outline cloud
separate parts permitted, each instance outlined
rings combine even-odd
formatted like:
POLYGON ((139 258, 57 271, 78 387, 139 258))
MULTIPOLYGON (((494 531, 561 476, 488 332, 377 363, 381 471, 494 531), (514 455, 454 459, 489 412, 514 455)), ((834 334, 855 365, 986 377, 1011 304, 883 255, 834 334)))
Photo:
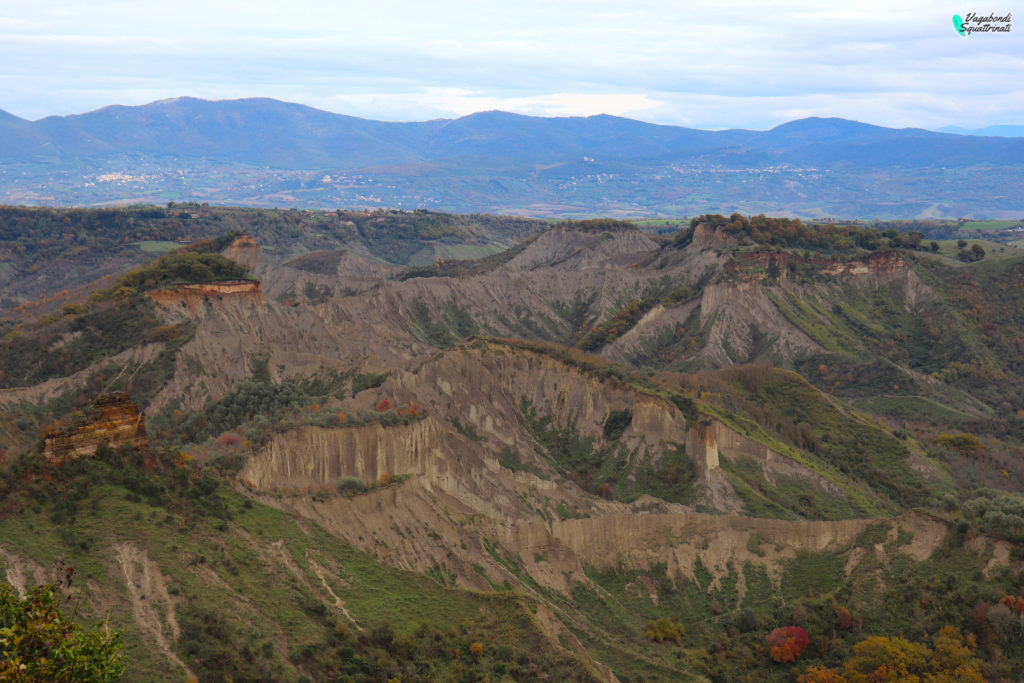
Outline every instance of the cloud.
POLYGON ((381 0, 374 2, 179 0, 175 3, 140 3, 132 1, 6 0, 0 12, 1 107, 27 117, 83 111, 114 102, 141 104, 144 99, 189 95, 218 99, 245 96, 271 96, 351 114, 389 119, 423 119, 495 108, 542 115, 614 114, 701 127, 774 125, 791 112, 839 116, 892 125, 983 125, 1024 121, 1019 94, 1024 73, 1024 25, 1008 35, 959 37, 952 29, 950 9, 922 0, 834 4, 784 0, 775 3, 635 0, 628 7, 619 0, 522 0, 511 2, 381 0))
POLYGON ((359 111, 361 116, 396 120, 407 118, 397 112, 428 112, 426 118, 451 118, 489 110, 501 110, 536 116, 586 116, 599 113, 631 117, 638 117, 665 104, 642 94, 618 93, 557 93, 523 96, 495 96, 460 88, 427 88, 420 92, 339 94, 329 98, 330 110, 359 111))

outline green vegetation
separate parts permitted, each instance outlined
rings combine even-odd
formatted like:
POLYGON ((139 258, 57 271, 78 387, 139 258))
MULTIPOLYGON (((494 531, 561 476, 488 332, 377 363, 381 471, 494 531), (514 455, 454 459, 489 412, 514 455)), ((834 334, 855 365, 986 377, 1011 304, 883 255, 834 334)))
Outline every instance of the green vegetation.
POLYGON ((217 253, 197 253, 193 251, 180 251, 167 254, 154 262, 120 277, 111 288, 99 291, 92 296, 91 300, 96 302, 126 298, 139 293, 186 283, 198 283, 241 279, 246 277, 248 268, 217 253))
POLYGON ((487 235, 495 235, 511 241, 523 238, 543 226, 544 222, 531 219, 484 215, 452 215, 422 210, 409 212, 392 210, 364 211, 309 211, 224 207, 181 203, 165 206, 137 206, 112 209, 56 209, 37 207, 0 207, 0 248, 24 255, 26 270, 43 267, 46 261, 69 257, 88 262, 102 255, 109 256, 136 250, 161 251, 172 243, 188 243, 232 233, 247 232, 264 245, 287 249, 298 247, 300 253, 332 249, 353 241, 362 241, 375 256, 397 263, 406 263, 421 247, 421 241, 474 242, 487 235))
MULTIPOLYGON (((986 577, 980 571, 983 560, 963 546, 963 537, 951 532, 932 560, 916 561, 898 551, 898 542, 884 542, 890 525, 879 526, 887 557, 885 565, 872 558, 873 547, 858 539, 850 548, 869 548, 868 554, 849 565, 849 553, 802 553, 785 563, 779 586, 768 578, 762 565, 750 563, 707 568, 698 556, 691 577, 670 576, 663 564, 640 570, 623 568, 587 569, 588 584, 576 583, 572 600, 590 622, 604 624, 604 637, 585 631, 584 642, 619 673, 645 669, 626 652, 642 653, 650 676, 659 668, 662 678, 674 667, 687 667, 714 680, 791 681, 811 670, 858 670, 873 660, 872 672, 886 659, 868 659, 867 653, 880 645, 910 648, 926 654, 922 672, 945 670, 950 680, 981 681, 981 668, 1011 680, 1020 675, 1024 641, 1020 637, 1018 602, 1021 575, 1007 571, 986 577), (785 632, 806 636, 805 647, 775 648, 785 632), (954 676, 945 667, 951 660, 962 666, 954 676), (901 643, 887 641, 892 634, 899 632, 901 643), (950 657, 932 657, 931 652, 946 652, 950 657), (683 652, 667 646, 678 642, 683 652), (744 589, 738 587, 742 573, 744 589)), ((840 679, 800 678, 808 682, 840 679)))
MULTIPOLYGON (((798 219, 776 218, 760 215, 749 218, 739 214, 734 214, 728 218, 721 215, 704 215, 693 218, 690 223, 690 230, 701 224, 718 229, 742 245, 755 244, 801 249, 811 249, 827 252, 848 252, 854 250, 872 251, 883 248, 902 246, 919 248, 922 234, 910 232, 903 238, 893 231, 887 235, 873 228, 863 228, 847 225, 819 224, 806 224, 798 219)), ((678 246, 686 246, 681 241, 678 246)))
POLYGON ((289 261, 285 265, 319 275, 330 276, 336 275, 338 266, 344 255, 344 251, 318 251, 305 254, 289 261))
POLYGON ((217 446, 238 446, 242 449, 232 455, 232 460, 238 463, 248 452, 265 444, 272 435, 296 427, 310 425, 325 427, 353 427, 369 423, 378 423, 386 425, 403 424, 425 417, 426 413, 416 404, 393 405, 387 399, 375 408, 354 415, 341 412, 341 400, 372 386, 378 386, 387 375, 357 374, 353 370, 342 373, 329 373, 318 377, 290 378, 278 383, 257 374, 237 386, 217 401, 209 400, 202 410, 191 413, 162 414, 153 423, 155 433, 159 438, 180 446, 187 444, 201 444, 217 436, 217 446))
MULTIPOLYGON (((984 257, 960 264, 954 242, 931 249, 925 227, 902 233, 888 226, 811 226, 795 220, 704 216, 735 247, 683 254, 700 221, 632 270, 714 262, 702 277, 646 273, 599 292, 574 290, 491 314, 437 282, 399 285, 417 293, 396 307, 404 331, 445 352, 433 353, 450 370, 464 355, 513 356, 549 370, 543 404, 518 395, 481 406, 466 386, 452 392, 429 368, 420 343, 406 338, 363 351, 366 366, 296 378, 299 367, 334 367, 350 350, 314 364, 317 347, 287 348, 290 331, 244 329, 249 321, 209 308, 193 319, 155 308, 142 291, 241 272, 217 252, 238 235, 192 243, 124 276, 87 305, 68 297, 44 320, 5 321, 0 342, 0 388, 31 387, 0 413, 0 531, 5 551, 45 568, 62 558, 79 569, 84 622, 132 625, 135 613, 121 586, 140 566, 165 585, 144 595, 174 654, 200 679, 308 680, 575 680, 597 676, 572 653, 581 647, 622 679, 806 680, 874 675, 901 653, 921 677, 949 673, 925 660, 959 661, 962 680, 1024 678, 1024 579, 1019 569, 1024 539, 1024 323, 1024 259, 984 243, 984 257), (407 423, 427 415, 419 404, 395 400, 419 386, 441 419, 408 447, 415 458, 458 457, 440 476, 462 471, 496 489, 452 495, 463 482, 388 474, 367 481, 364 468, 336 470, 304 490, 260 490, 237 480, 238 469, 276 433, 293 427, 407 423), (181 348, 199 333, 197 347, 237 333, 249 377, 220 375, 207 385, 218 398, 187 412, 178 381, 146 423, 156 449, 101 448, 97 456, 55 467, 38 456, 40 431, 59 417, 69 430, 101 391, 126 390, 145 407, 174 376, 181 348), (746 287, 765 297, 755 318, 723 329, 695 295, 711 284, 746 287), (678 306, 663 329, 631 346, 633 367, 587 353, 620 338, 657 305, 678 306), (644 515, 651 544, 677 549, 659 566, 650 552, 614 557, 618 515, 644 515), (871 520, 799 527, 821 543, 789 543, 781 522, 690 516, 673 503, 712 513, 743 506, 749 516, 796 520, 871 520), (603 392, 604 413, 568 410, 560 402, 581 378, 603 392), (720 469, 699 479, 687 431, 692 437, 719 439, 720 469), (567 538, 592 540, 614 549, 580 574, 567 538), (490 325, 576 345, 476 337, 490 325), (671 438, 648 447, 636 436, 662 415, 671 438), (386 561, 419 567, 421 573, 395 571, 344 544, 341 535, 386 561), (867 257, 871 267, 849 277, 831 265, 867 257), (506 503, 524 517, 495 520, 486 509, 506 503), (611 291, 610 318, 586 328, 611 291), (503 491, 507 470, 532 472, 503 491), (526 535, 503 527, 525 519, 536 525, 526 535), (171 638, 170 614, 176 614, 182 635, 171 638), (73 381, 30 387, 81 372, 73 381), (495 593, 459 590, 459 582, 495 593), (110 356, 135 349, 128 362, 110 356), (655 397, 660 411, 640 410, 655 397)), ((439 214, 335 213, 255 212, 272 235, 319 226, 319 235, 304 235, 291 267, 325 277, 338 271, 341 237, 389 248, 384 228, 395 223, 438 248, 480 237, 489 219, 449 220, 439 214)), ((123 658, 133 679, 166 678, 169 658, 138 627, 126 626, 123 658)), ((482 275, 521 252, 405 272, 405 277, 482 275)), ((299 276, 286 298, 316 303, 339 290, 299 276)), ((267 317, 286 327, 318 312, 269 302, 267 317)), ((198 207, 183 223, 231 222, 241 214, 198 207)), ((599 235, 634 228, 618 220, 562 224, 599 235)), ((220 371, 191 352, 181 357, 191 376, 220 371)), ((132 250, 159 236, 138 230, 116 242, 132 250)))
POLYGON ((467 310, 453 301, 443 304, 437 314, 433 313, 421 299, 415 299, 410 306, 411 319, 415 327, 416 334, 422 341, 438 348, 448 348, 459 341, 472 336, 479 330, 477 324, 467 310))
POLYGON ((472 682, 493 678, 500 680, 544 680, 588 681, 596 679, 568 656, 555 657, 527 649, 534 641, 522 637, 533 628, 527 609, 520 597, 511 596, 505 599, 496 596, 487 606, 487 615, 456 625, 422 622, 397 629, 389 624, 383 624, 368 632, 356 633, 344 624, 333 628, 325 626, 321 643, 307 645, 297 652, 296 662, 316 680, 443 680, 472 682))
MULTIPOLYGON (((442 587, 427 577, 386 568, 318 528, 245 498, 223 479, 218 464, 184 460, 175 452, 123 449, 55 468, 33 458, 18 460, 4 472, 0 494, 0 531, 8 551, 46 567, 60 557, 76 566, 79 617, 131 624, 130 603, 104 598, 105 584, 116 588, 133 565, 110 566, 112 550, 128 544, 159 565, 158 579, 175 598, 182 637, 172 644, 177 655, 203 680, 234 678, 287 680, 352 678, 480 680, 484 675, 591 681, 594 677, 575 657, 552 647, 533 621, 534 602, 518 594, 488 595, 442 587), (336 607, 330 592, 344 600, 346 612, 336 607)), ((109 660, 111 673, 123 663, 127 679, 166 679, 171 665, 134 628, 126 631, 121 661, 112 658, 118 640, 98 629, 68 643, 81 654, 74 659, 78 666, 97 666, 109 660)), ((160 615, 167 606, 157 592, 147 596, 160 615)), ((82 675, 67 680, 110 680, 82 675)), ((60 626, 74 631, 69 621, 60 626)))
POLYGON ((492 255, 477 259, 455 260, 442 260, 428 266, 410 267, 402 273, 401 280, 416 278, 439 277, 461 277, 485 274, 507 263, 520 254, 537 239, 535 235, 527 239, 521 241, 509 248, 492 255))
POLYGON ((371 373, 356 373, 352 378, 352 384, 351 395, 354 397, 365 390, 378 387, 390 376, 391 372, 371 373))
POLYGON ((648 623, 645 629, 645 634, 649 640, 660 643, 667 640, 673 642, 678 645, 682 645, 682 639, 685 629, 683 629, 671 619, 667 617, 662 617, 648 623))
POLYGON ((1024 497, 1015 493, 985 489, 980 489, 973 492, 973 497, 963 503, 961 510, 964 520, 986 534, 1020 543, 1024 541, 1024 497))
POLYGON ((768 363, 728 368, 716 374, 705 373, 694 378, 698 393, 713 394, 721 408, 751 416, 756 423, 770 430, 785 443, 796 445, 855 481, 867 482, 873 491, 884 493, 901 508, 924 504, 931 494, 919 475, 910 466, 910 452, 906 444, 878 425, 846 413, 794 372, 773 369, 768 363))
POLYGON ((131 243, 139 247, 143 252, 164 253, 177 249, 181 246, 179 243, 171 241, 143 240, 143 241, 131 243))
POLYGON ((144 297, 93 305, 87 312, 68 316, 40 328, 17 330, 0 339, 0 386, 5 388, 35 384, 52 378, 69 376, 111 356, 141 344, 162 343, 175 350, 191 338, 194 329, 188 324, 166 324, 158 315, 154 304, 144 297))
POLYGON ((619 439, 632 422, 632 411, 629 409, 615 410, 610 411, 603 424, 602 430, 604 438, 608 441, 615 441, 619 439))
POLYGON ((608 320, 597 325, 576 345, 580 348, 589 351, 593 351, 615 340, 630 330, 649 311, 657 305, 672 306, 694 297, 696 293, 687 286, 679 286, 661 295, 645 297, 641 300, 633 300, 608 320))
POLYGON ((58 584, 40 585, 30 588, 24 597, 19 597, 10 586, 0 583, 0 681, 78 681, 93 683, 118 680, 126 668, 120 656, 121 634, 103 631, 98 627, 86 631, 68 615, 62 614, 68 602, 65 591, 71 588, 74 570, 68 566, 58 584))
MULTIPOLYGON (((690 502, 693 494, 692 485, 696 478, 696 469, 679 444, 666 445, 656 465, 651 463, 651 455, 630 451, 618 441, 632 419, 631 410, 611 411, 602 428, 605 436, 605 445, 598 444, 594 437, 582 437, 575 422, 558 426, 550 415, 540 413, 524 395, 521 399, 520 408, 532 432, 548 458, 558 471, 586 490, 606 498, 630 502, 647 493, 671 502, 690 502)), ((519 462, 510 463, 514 470, 519 462)))
POLYGON ((962 230, 990 231, 1003 230, 1011 228, 1020 225, 1020 221, 1004 220, 970 220, 962 223, 959 227, 962 230))

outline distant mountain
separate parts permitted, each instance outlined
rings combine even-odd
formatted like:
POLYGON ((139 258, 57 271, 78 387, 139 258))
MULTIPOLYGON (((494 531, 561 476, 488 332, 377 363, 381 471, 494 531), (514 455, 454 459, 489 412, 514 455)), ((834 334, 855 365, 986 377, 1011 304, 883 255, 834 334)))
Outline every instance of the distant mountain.
MULTIPOLYGON (((111 106, 86 114, 62 117, 48 117, 30 125, 49 139, 59 158, 88 158, 120 154, 210 158, 236 162, 265 164, 285 168, 305 168, 329 165, 358 166, 380 163, 404 163, 418 159, 415 149, 423 144, 431 124, 400 124, 371 121, 325 112, 300 105, 264 99, 213 102, 191 98, 177 98, 135 107, 111 106)), ((10 152, 5 139, 0 145, 2 160, 27 160, 10 152)))
MULTIPOLYGON (((13 161, 86 159, 117 154, 192 157, 261 164, 283 168, 353 168, 477 157, 507 160, 521 164, 569 160, 584 156, 620 162, 707 160, 717 162, 739 159, 793 163, 849 162, 864 166, 886 165, 910 155, 916 165, 949 164, 955 137, 919 129, 890 129, 842 119, 810 118, 787 123, 765 132, 740 130, 708 131, 652 124, 608 115, 585 117, 543 118, 498 111, 482 112, 457 119, 406 123, 371 121, 264 98, 215 102, 185 97, 132 107, 116 105, 79 115, 48 117, 32 123, 7 114, 0 118, 0 160, 13 161)), ((956 155, 956 163, 1003 162, 1024 157, 1024 142, 986 141, 979 147, 973 142, 969 155, 956 155)))
POLYGON ((972 129, 950 126, 939 129, 940 132, 950 133, 962 135, 1002 137, 1024 137, 1024 125, 995 125, 982 128, 972 129))
POLYGON ((571 215, 613 212, 675 214, 710 210, 906 218, 921 214, 999 216, 1022 210, 1011 198, 1020 197, 1024 139, 972 138, 918 129, 892 129, 835 118, 810 118, 787 123, 767 131, 732 130, 708 131, 653 124, 612 116, 546 118, 491 111, 449 120, 403 123, 366 120, 264 98, 213 102, 185 97, 132 107, 112 106, 84 114, 27 121, 3 112, 0 116, 0 202, 70 204, 177 199, 263 205, 370 206, 571 215), (956 193, 944 175, 958 169, 975 169, 956 179, 956 193))

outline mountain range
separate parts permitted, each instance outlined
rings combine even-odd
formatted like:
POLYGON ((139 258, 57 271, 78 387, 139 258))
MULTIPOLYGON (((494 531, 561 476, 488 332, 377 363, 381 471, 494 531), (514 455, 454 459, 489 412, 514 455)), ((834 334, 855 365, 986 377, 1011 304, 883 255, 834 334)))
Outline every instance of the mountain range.
POLYGON ((588 159, 627 164, 700 162, 721 165, 816 165, 840 162, 868 168, 902 165, 955 167, 965 165, 1019 163, 1024 157, 1024 140, 973 140, 968 148, 959 136, 913 128, 892 129, 836 118, 809 118, 789 122, 767 131, 735 130, 710 131, 654 124, 607 115, 584 117, 544 118, 490 110, 455 119, 403 123, 366 120, 265 98, 219 101, 183 97, 134 107, 114 105, 81 115, 51 116, 31 123, 0 110, 0 160, 7 163, 98 158, 117 154, 192 157, 261 164, 282 169, 336 168, 351 169, 401 164, 503 161, 510 164, 572 163, 588 159))
POLYGON ((638 215, 675 215, 712 210, 868 217, 962 216, 1014 217, 1024 209, 1017 199, 1024 171, 1024 139, 962 136, 919 129, 891 129, 842 119, 802 118, 766 131, 732 130, 709 131, 653 124, 611 116, 541 118, 490 110, 452 120, 402 123, 366 120, 264 98, 214 102, 185 97, 132 107, 110 106, 85 114, 26 121, 0 110, 0 200, 11 203, 60 205, 136 201, 189 200, 260 205, 424 208, 554 215, 626 213, 638 215))
POLYGON ((961 135, 988 136, 995 137, 1024 137, 1024 126, 1018 125, 994 125, 975 129, 964 128, 955 126, 943 127, 938 132, 951 133, 961 135))

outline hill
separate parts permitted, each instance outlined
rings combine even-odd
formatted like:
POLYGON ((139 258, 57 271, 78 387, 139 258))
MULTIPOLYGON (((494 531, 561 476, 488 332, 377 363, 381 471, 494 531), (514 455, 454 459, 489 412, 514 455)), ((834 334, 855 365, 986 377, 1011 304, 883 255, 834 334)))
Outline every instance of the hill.
MULTIPOLYGON (((202 678, 359 679, 778 680, 885 665, 885 653, 916 652, 908 665, 921 676, 959 670, 960 680, 1019 679, 1024 661, 1016 626, 1021 585, 1022 456, 1019 294, 1024 259, 1013 247, 965 261, 908 233, 773 218, 707 215, 665 237, 617 220, 563 222, 534 231, 509 249, 476 259, 404 266, 370 259, 354 250, 267 251, 249 234, 203 240, 90 288, 98 294, 41 319, 25 307, 0 340, 0 428, 5 464, 0 481, 0 545, 8 583, 22 587, 45 579, 58 558, 77 567, 80 615, 124 629, 132 681, 170 670, 202 678)), ((472 225, 468 218, 450 217, 442 225, 472 225)))
POLYGON ((453 120, 401 123, 364 120, 263 98, 213 102, 184 97, 134 107, 112 106, 84 114, 25 121, 5 113, 0 120, 0 200, 11 203, 54 205, 171 200, 294 206, 408 208, 569 216, 593 214, 688 215, 712 211, 783 212, 806 216, 911 218, 915 216, 1017 218, 1024 141, 1014 138, 970 137, 913 129, 890 129, 851 121, 813 118, 790 122, 768 131, 705 131, 651 124, 612 116, 541 118, 501 112, 483 112, 453 120), (958 182, 954 192, 944 181, 955 174, 958 182))

